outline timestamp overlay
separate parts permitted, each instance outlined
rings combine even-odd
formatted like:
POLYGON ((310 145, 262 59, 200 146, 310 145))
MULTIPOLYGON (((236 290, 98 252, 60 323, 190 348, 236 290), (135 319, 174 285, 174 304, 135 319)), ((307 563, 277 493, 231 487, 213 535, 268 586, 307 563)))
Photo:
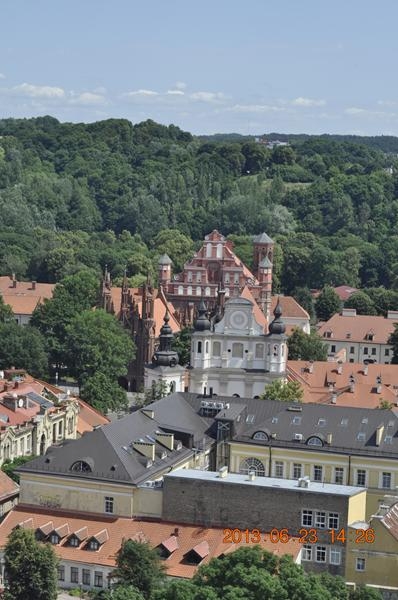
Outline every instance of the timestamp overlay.
POLYGON ((315 544, 319 541, 325 542, 325 533, 329 540, 329 544, 345 544, 349 542, 357 544, 372 544, 375 540, 375 533, 372 528, 364 529, 324 529, 320 530, 313 528, 301 528, 297 534, 293 533, 287 528, 274 528, 267 532, 262 532, 258 529, 224 528, 223 543, 239 544, 244 543, 251 543, 256 544, 267 541, 275 544, 280 543, 287 543, 291 541, 301 544, 315 544), (322 540, 318 537, 322 534, 322 540))

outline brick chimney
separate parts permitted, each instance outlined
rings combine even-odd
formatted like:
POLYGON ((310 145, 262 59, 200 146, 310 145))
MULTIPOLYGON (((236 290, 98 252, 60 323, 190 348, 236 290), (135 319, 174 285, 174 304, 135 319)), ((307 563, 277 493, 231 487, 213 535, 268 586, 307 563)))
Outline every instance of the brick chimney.
POLYGON ((36 281, 32 280, 31 284, 31 288, 32 290, 36 290, 36 281))

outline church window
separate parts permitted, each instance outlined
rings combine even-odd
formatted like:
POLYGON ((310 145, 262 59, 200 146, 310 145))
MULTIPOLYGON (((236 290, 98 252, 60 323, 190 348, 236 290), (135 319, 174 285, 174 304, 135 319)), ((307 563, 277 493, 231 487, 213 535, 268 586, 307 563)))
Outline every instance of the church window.
POLYGON ((224 280, 226 284, 229 284, 230 282, 230 275, 231 274, 227 273, 226 272, 224 280))
POLYGON ((188 271, 188 282, 192 282, 192 272, 190 271, 188 271))
POLYGON ((205 290, 205 294, 206 296, 210 296, 211 292, 210 287, 206 287, 205 290))
POLYGON ((184 290, 183 286, 179 285, 181 286, 178 286, 178 295, 183 295, 184 291, 184 290))
POLYGON ((192 295, 192 286, 188 286, 187 291, 187 295, 190 296, 192 295))
POLYGON ((234 343, 232 346, 232 357, 237 358, 243 358, 243 344, 241 343, 234 343))
POLYGON ((215 357, 219 357, 221 354, 221 343, 218 341, 214 342, 213 343, 213 356, 215 357))
POLYGON ((212 255, 212 246, 210 243, 206 245, 206 257, 211 257, 212 255))
POLYGON ((196 289, 196 294, 197 296, 201 296, 201 293, 202 291, 200 286, 197 286, 196 289))
POLYGON ((202 353, 202 342, 200 341, 198 341, 197 346, 197 352, 198 354, 202 353))
POLYGON ((216 255, 217 258, 222 258, 223 254, 223 245, 221 244, 217 244, 216 255))
POLYGON ((208 354, 209 350, 209 343, 210 342, 206 341, 205 346, 205 353, 208 354))
POLYGON ((74 472, 92 472, 92 469, 89 464, 85 461, 75 461, 77 462, 73 463, 70 470, 74 472))
POLYGON ((256 359, 260 359, 264 358, 264 345, 262 344, 256 344, 255 351, 255 357, 256 359))
POLYGON ((234 284, 238 284, 239 282, 239 273, 235 273, 234 276, 234 284))
POLYGON ((239 472, 244 474, 248 474, 253 471, 257 476, 265 476, 265 467, 263 463, 258 459, 254 457, 249 457, 241 462, 239 472))
POLYGON ((201 283, 201 274, 199 271, 196 275, 196 281, 197 283, 201 283))

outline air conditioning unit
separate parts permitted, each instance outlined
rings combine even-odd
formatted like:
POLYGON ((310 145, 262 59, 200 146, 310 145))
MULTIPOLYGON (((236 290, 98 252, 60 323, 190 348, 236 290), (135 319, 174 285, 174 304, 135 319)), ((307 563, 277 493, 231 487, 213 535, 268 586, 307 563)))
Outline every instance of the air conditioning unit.
POLYGON ((201 403, 201 408, 207 408, 209 406, 209 402, 207 401, 202 400, 201 403))
POLYGON ((155 482, 151 480, 149 480, 143 483, 143 487, 147 487, 150 488, 154 487, 155 482))
POLYGON ((299 433, 295 433, 294 436, 294 440, 298 441, 302 441, 303 439, 303 434, 299 433))
POLYGON ((224 408, 224 403, 222 402, 218 402, 220 403, 216 403, 216 407, 221 410, 224 408))

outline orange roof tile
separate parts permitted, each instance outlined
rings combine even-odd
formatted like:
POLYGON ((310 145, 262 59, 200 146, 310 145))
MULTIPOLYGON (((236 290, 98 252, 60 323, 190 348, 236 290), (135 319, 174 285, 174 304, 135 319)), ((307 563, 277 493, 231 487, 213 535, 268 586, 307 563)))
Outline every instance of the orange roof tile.
POLYGON ((15 287, 13 287, 13 282, 11 278, 7 276, 0 276, 0 293, 5 303, 10 305, 15 314, 25 314, 30 315, 39 303, 42 303, 44 299, 48 299, 52 298, 54 288, 56 284, 40 283, 36 282, 33 286, 31 282, 24 282, 16 281, 15 287))
POLYGON ((271 315, 272 315, 279 300, 282 311, 282 321, 284 317, 306 319, 310 319, 308 312, 291 296, 287 296, 281 295, 280 296, 274 295, 271 299, 271 315))
POLYGON ((394 330, 394 319, 388 319, 381 316, 355 315, 351 316, 338 314, 335 314, 326 322, 319 327, 318 334, 322 336, 330 331, 332 335, 328 339, 350 342, 361 342, 366 341, 366 335, 370 333, 374 334, 373 339, 368 341, 371 343, 377 343, 386 344, 390 335, 394 330))
POLYGON ((19 485, 9 477, 4 472, 0 470, 0 502, 4 502, 6 499, 19 493, 19 485))
MULTIPOLYGON (((178 546, 164 562, 168 576, 190 578, 196 573, 197 566, 184 563, 184 556, 194 549, 199 555, 204 557, 200 564, 205 564, 212 558, 246 545, 244 541, 239 544, 224 543, 224 528, 193 526, 167 522, 89 515, 79 517, 76 513, 68 512, 49 511, 41 508, 18 505, 6 517, 0 525, 0 547, 4 548, 9 534, 18 525, 32 518, 31 525, 34 529, 41 527, 50 521, 52 522, 52 529, 68 523, 71 534, 87 527, 89 537, 96 537, 101 529, 106 529, 109 535, 96 552, 86 551, 86 541, 81 542, 78 547, 69 546, 67 537, 59 544, 53 546, 58 558, 65 560, 114 567, 116 554, 125 539, 136 539, 150 542, 153 547, 157 547, 173 535, 177 538, 178 546), (204 555, 207 548, 208 554, 204 555)), ((291 554, 296 559, 301 549, 296 537, 285 544, 273 544, 264 537, 260 544, 265 549, 278 555, 291 554)))
POLYGON ((257 323, 263 327, 267 327, 267 321, 266 317, 261 309, 255 300, 249 288, 245 286, 242 291, 240 295, 241 297, 246 299, 253 303, 253 313, 257 323))

